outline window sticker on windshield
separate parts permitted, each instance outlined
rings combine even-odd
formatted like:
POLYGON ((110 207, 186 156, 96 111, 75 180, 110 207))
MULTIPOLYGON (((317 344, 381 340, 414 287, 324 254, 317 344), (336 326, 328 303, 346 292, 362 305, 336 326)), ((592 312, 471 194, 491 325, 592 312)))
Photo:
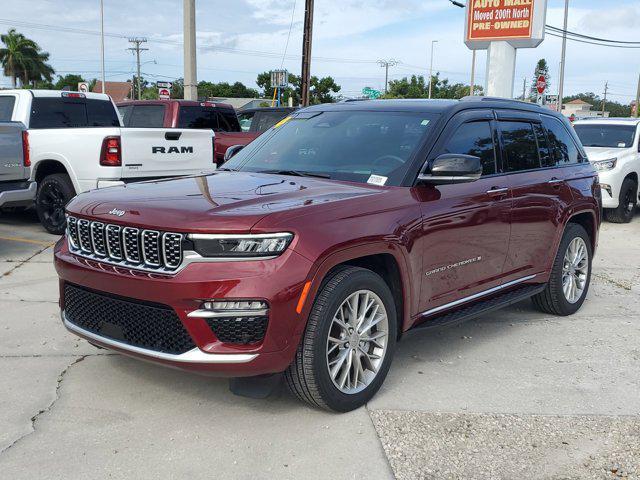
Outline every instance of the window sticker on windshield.
POLYGON ((381 186, 385 185, 388 179, 388 177, 378 175, 374 175, 372 174, 367 181, 368 184, 376 185, 381 186))
POLYGON ((421 122, 421 126, 427 126, 429 124, 430 120, 428 119, 423 119, 421 122))
POLYGON ((618 148, 624 148, 626 147, 626 143, 622 142, 621 142, 619 143, 618 144, 618 148))
POLYGON ((274 125, 274 129, 279 127, 291 120, 292 118, 291 116, 287 116, 274 125))

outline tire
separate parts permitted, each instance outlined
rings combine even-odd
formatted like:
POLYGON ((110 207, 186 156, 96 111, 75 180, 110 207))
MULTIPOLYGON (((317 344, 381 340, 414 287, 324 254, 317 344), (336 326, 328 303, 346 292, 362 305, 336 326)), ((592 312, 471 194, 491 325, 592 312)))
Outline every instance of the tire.
MULTIPOLYGON (((303 337, 298 347, 294 360, 285 372, 285 379, 290 390, 301 400, 315 407, 341 412, 353 410, 363 405, 373 397, 382 384, 388 372, 393 356, 397 335, 397 318, 393 296, 385 281, 378 274, 363 268, 346 266, 336 270, 324 281, 314 302, 303 337), (370 301, 375 302, 365 313, 371 314, 371 318, 378 318, 378 313, 386 314, 386 326, 383 320, 379 320, 376 325, 366 329, 362 337, 357 337, 358 328, 347 338, 338 337, 338 333, 348 335, 347 331, 334 321, 334 316, 339 317, 339 309, 346 313, 345 326, 357 326, 357 322, 351 323, 352 318, 344 305, 347 300, 355 298, 368 306, 370 301), (338 385, 347 365, 349 374, 342 390, 338 385), (354 338, 368 338, 379 336, 373 343, 354 342, 354 338), (339 363, 343 367, 333 379, 329 368, 336 369, 339 363), (376 344, 384 339, 384 349, 377 349, 376 344), (358 362, 362 367, 361 373, 356 374, 358 362), (375 372, 369 368, 378 361, 375 372), (338 357, 346 358, 341 364, 338 357), (381 358, 371 360, 375 355, 381 358), (376 303, 379 308, 374 312, 376 303)), ((362 326, 367 326, 368 318, 362 326)))
POLYGON ((607 221, 614 223, 629 223, 633 219, 638 199, 638 186, 635 180, 631 178, 625 178, 622 184, 619 197, 619 206, 614 209, 604 209, 604 216, 607 221))
MULTIPOLYGON (((577 224, 568 223, 553 263, 550 279, 544 290, 532 298, 535 307, 545 313, 561 316, 571 315, 580 309, 587 295, 590 283, 592 260, 592 253, 591 240, 583 227, 577 224), (571 270, 568 274, 563 271, 565 266, 565 257, 571 245, 583 245, 586 255, 586 260, 580 264, 586 271, 582 282, 583 288, 576 299, 569 299, 564 289, 563 277, 572 275, 571 270)), ((580 274, 577 268, 575 276, 580 274)), ((576 292, 580 291, 578 286, 576 292)))
POLYGON ((53 174, 47 176, 39 182, 35 204, 37 214, 40 222, 45 229, 50 233, 57 235, 62 235, 66 229, 65 207, 70 200, 75 196, 75 191, 69 176, 65 174, 53 174))

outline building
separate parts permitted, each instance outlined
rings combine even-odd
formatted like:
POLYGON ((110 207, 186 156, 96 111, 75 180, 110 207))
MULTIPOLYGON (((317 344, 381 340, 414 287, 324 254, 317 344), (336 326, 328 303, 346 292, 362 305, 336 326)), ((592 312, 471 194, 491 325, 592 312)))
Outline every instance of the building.
MULTIPOLYGON (((120 102, 126 100, 131 99, 132 93, 132 82, 105 81, 106 89, 106 93, 112 98, 115 103, 120 102)), ((98 93, 102 93, 102 84, 101 80, 97 80, 91 92, 98 93)))
POLYGON ((563 104, 562 109, 562 114, 567 117, 574 118, 609 117, 609 112, 605 111, 604 114, 599 110, 592 110, 593 105, 580 99, 576 99, 563 104))

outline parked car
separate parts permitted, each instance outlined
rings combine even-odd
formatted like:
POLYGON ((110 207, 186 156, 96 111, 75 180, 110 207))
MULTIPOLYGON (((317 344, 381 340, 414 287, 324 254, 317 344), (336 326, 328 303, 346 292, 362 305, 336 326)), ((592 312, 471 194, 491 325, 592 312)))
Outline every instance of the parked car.
POLYGON ((29 133, 31 180, 37 182, 36 209, 40 221, 47 231, 56 234, 64 233, 65 225, 64 206, 74 195, 93 189, 156 178, 205 173, 215 170, 213 159, 213 136, 211 132, 182 129, 164 129, 122 128, 116 108, 109 96, 103 94, 45 90, 2 90, 0 94, 0 121, 19 121, 26 125, 29 133))
MULTIPOLYGON (((30 205, 33 201, 36 191, 36 184, 30 181, 30 164, 28 133, 24 125, 19 122, 10 122, 0 121, 0 208, 30 205)), ((0 98, 0 114, 4 106, 0 98)))
POLYGON ((241 131, 237 132, 221 132, 216 135, 215 147, 217 164, 220 166, 224 163, 225 155, 230 146, 245 146, 287 116, 297 109, 290 107, 266 107, 261 108, 246 109, 238 112, 238 117, 240 124, 241 131))
POLYGON ((599 118, 592 120, 582 120, 574 122, 574 127, 585 148, 588 157, 598 171, 603 197, 604 216, 606 220, 616 223, 629 223, 633 218, 639 198, 640 155, 639 130, 640 120, 636 118, 630 119, 599 118))
POLYGON ((236 391, 267 383, 283 372, 291 391, 313 406, 344 412, 365 404, 379 389, 389 369, 398 340, 410 331, 453 324, 530 297, 543 313, 568 316, 579 310, 587 295, 600 222, 600 193, 597 174, 568 122, 558 114, 531 104, 506 100, 473 98, 462 101, 392 100, 317 105, 299 111, 239 152, 214 174, 100 190, 77 196, 68 206, 68 235, 55 246, 55 266, 60 277, 61 313, 65 328, 98 346, 187 371, 235 377, 262 377, 233 383, 236 391))

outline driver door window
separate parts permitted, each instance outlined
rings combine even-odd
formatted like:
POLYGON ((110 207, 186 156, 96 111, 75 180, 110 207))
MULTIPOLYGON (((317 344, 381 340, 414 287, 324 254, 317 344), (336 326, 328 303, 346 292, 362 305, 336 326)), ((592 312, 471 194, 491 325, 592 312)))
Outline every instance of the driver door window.
POLYGON ((451 153, 471 155, 480 157, 483 168, 483 176, 497 174, 497 169, 496 154, 492 128, 490 122, 486 121, 478 121, 463 124, 457 129, 448 141, 442 153, 451 153))

